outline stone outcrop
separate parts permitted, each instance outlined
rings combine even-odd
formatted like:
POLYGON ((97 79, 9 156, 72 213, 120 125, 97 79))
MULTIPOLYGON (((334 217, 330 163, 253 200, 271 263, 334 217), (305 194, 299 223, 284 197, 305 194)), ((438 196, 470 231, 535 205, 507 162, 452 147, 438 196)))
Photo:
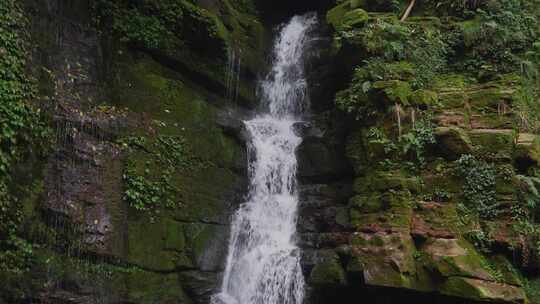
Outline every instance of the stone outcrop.
MULTIPOLYGON (((253 78, 260 68, 262 27, 256 16, 229 6, 216 6, 217 1, 207 1, 196 8, 217 22, 230 25, 219 39, 225 46, 242 38, 244 61, 238 75, 221 68, 227 66, 227 51, 209 59, 202 53, 197 54, 197 60, 187 59, 187 52, 197 52, 195 43, 206 43, 206 40, 190 42, 194 50, 183 49, 181 53, 161 53, 137 46, 118 43, 116 34, 108 28, 96 28, 94 4, 90 1, 29 1, 27 5, 34 39, 36 72, 43 78, 42 93, 50 104, 56 141, 44 168, 44 181, 26 205, 32 216, 26 219, 26 237, 36 245, 36 261, 31 272, 22 278, 6 279, 0 301, 44 303, 207 303, 218 285, 226 253, 229 217, 247 190, 245 140, 241 119, 250 113, 237 104, 253 106, 254 81, 242 79, 236 101, 228 98, 227 78, 253 78), (128 166, 141 167, 151 163, 147 170, 158 174, 171 169, 166 182, 175 189, 174 206, 166 206, 163 200, 143 210, 138 210, 126 200, 128 166), (182 140, 181 162, 172 166, 162 160, 159 143, 170 138, 182 140), (204 70, 193 67, 202 61, 208 63, 204 70), (261 36, 251 36, 253 30, 261 36)), ((143 170, 139 176, 151 179, 143 170)), ((174 146, 177 141, 164 142, 174 146)))
MULTIPOLYGON (((380 115, 357 117, 357 121, 339 125, 340 119, 326 113, 324 123, 311 127, 337 126, 337 132, 319 132, 316 141, 308 135, 304 148, 299 149, 301 183, 300 238, 304 253, 304 268, 313 303, 354 303, 361 299, 370 303, 406 302, 433 303, 536 303, 528 284, 519 273, 524 268, 534 268, 536 253, 527 249, 530 244, 516 228, 517 222, 511 217, 512 209, 521 205, 515 171, 523 174, 536 166, 536 136, 527 134, 518 134, 511 129, 512 120, 503 107, 512 101, 515 83, 511 75, 495 81, 457 88, 451 81, 436 86, 426 95, 413 94, 407 101, 418 109, 433 108, 433 133, 435 144, 426 147, 427 163, 410 170, 391 145, 393 139, 377 137, 373 130, 378 128, 397 137, 398 129, 394 111, 392 97, 386 93, 369 95, 380 115), (461 208, 466 202, 464 191, 466 181, 456 173, 457 161, 465 155, 473 155, 492 163, 497 173, 493 192, 501 210, 494 219, 468 222, 461 208), (340 170, 334 165, 336 160, 348 159, 340 170), (312 180, 303 176, 318 176, 312 180), (302 159, 308 148, 309 156, 302 159)), ((375 8, 376 4, 369 1, 343 1, 327 13, 327 20, 336 32, 332 56, 337 59, 334 69, 342 69, 348 62, 358 64, 368 52, 353 32, 366 26, 366 22, 393 17, 379 13, 365 12, 375 8)), ((415 122, 414 113, 402 109, 400 127, 415 122)), ((376 90, 389 88, 377 82, 371 85, 376 90)))

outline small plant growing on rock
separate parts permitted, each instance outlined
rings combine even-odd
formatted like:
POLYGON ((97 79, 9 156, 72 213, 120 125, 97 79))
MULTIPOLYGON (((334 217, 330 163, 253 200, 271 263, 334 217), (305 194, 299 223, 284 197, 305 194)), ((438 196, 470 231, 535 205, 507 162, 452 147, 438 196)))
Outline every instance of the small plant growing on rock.
POLYGON ((482 219, 490 219, 496 217, 500 212, 499 208, 500 206, 496 198, 495 183, 496 185, 496 170, 494 166, 478 159, 471 155, 463 155, 457 162, 457 171, 460 176, 464 178, 463 195, 465 200, 466 206, 476 212, 482 219))
POLYGON ((418 162, 421 166, 425 165, 425 150, 428 145, 436 143, 434 128, 429 115, 417 122, 409 132, 405 134, 400 137, 400 141, 402 145, 402 151, 404 155, 411 153, 413 153, 414 157, 418 162))
POLYGON ((132 207, 137 210, 142 211, 154 210, 160 207, 173 208, 178 207, 177 198, 177 190, 172 181, 173 176, 176 171, 184 168, 190 164, 189 154, 184 139, 180 137, 159 136, 152 141, 145 137, 130 137, 121 141, 121 144, 132 151, 138 151, 145 154, 151 158, 143 164, 133 161, 129 161, 126 165, 123 175, 124 185, 124 199, 132 207), (157 168, 161 169, 161 173, 155 173, 157 168))

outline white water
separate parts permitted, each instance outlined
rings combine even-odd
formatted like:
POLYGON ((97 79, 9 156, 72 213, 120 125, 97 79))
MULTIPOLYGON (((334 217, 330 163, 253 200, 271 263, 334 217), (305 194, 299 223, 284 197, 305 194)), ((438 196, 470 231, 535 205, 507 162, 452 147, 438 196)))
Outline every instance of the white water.
POLYGON ((239 209, 233 218, 229 251, 221 292, 213 298, 214 303, 237 304, 301 304, 304 297, 304 280, 300 264, 300 251, 295 242, 298 200, 296 189, 296 174, 297 162, 295 151, 302 139, 293 132, 293 125, 307 106, 306 95, 306 83, 303 67, 303 59, 310 31, 316 23, 315 15, 295 16, 291 21, 283 27, 275 43, 272 69, 261 85, 262 95, 266 110, 255 118, 244 123, 251 136, 251 141, 248 148, 249 161, 250 186, 248 199, 239 209))

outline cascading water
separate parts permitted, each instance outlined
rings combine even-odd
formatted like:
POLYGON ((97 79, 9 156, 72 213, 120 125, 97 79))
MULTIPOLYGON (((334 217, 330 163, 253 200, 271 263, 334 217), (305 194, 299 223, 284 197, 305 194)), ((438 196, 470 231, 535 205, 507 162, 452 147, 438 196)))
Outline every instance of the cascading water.
POLYGON ((263 113, 244 123, 251 136, 251 141, 248 147, 249 161, 250 186, 248 200, 239 209, 233 219, 227 262, 221 292, 213 298, 213 303, 238 304, 301 304, 304 296, 304 280, 300 264, 300 253, 295 241, 297 218, 298 197, 295 189, 297 163, 295 151, 302 139, 294 133, 293 126, 299 119, 307 105, 306 88, 303 65, 305 51, 310 38, 310 31, 316 23, 316 16, 312 14, 297 16, 282 28, 274 47, 274 59, 272 69, 261 85, 262 96, 265 107, 263 113))

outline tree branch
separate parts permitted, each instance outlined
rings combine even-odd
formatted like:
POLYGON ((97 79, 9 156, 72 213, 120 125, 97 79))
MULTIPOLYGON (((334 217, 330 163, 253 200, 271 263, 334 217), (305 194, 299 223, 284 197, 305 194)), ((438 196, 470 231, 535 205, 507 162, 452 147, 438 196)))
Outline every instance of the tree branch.
POLYGON ((404 14, 400 20, 401 21, 405 21, 407 19, 411 12, 415 4, 416 0, 411 0, 404 14))

